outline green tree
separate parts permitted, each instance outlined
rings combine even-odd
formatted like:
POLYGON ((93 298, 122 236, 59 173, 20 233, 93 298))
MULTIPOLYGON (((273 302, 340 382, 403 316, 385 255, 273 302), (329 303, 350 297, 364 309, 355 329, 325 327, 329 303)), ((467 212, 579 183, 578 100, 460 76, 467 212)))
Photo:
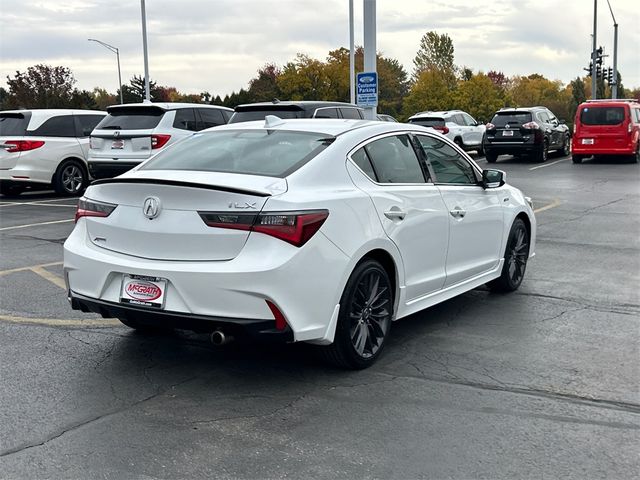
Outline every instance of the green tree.
POLYGON ((0 87, 0 110, 5 110, 8 108, 4 105, 6 105, 8 98, 9 94, 7 90, 2 87, 0 87))
POLYGON ((429 31, 423 35, 420 41, 419 48, 413 61, 414 67, 412 78, 413 82, 417 81, 422 73, 427 70, 436 70, 441 72, 448 85, 451 89, 455 88, 455 80, 454 48, 452 40, 447 34, 439 34, 433 31, 429 31))
POLYGON ((96 108, 100 110, 105 110, 107 106, 118 104, 120 99, 113 94, 110 94, 105 88, 95 87, 92 92, 93 97, 96 105, 96 108))
POLYGON ((76 81, 68 67, 39 64, 28 68, 26 72, 17 71, 14 77, 7 76, 7 83, 9 87, 9 93, 6 103, 6 108, 61 108, 68 107, 71 103, 76 81))
POLYGON ((446 110, 452 108, 453 92, 441 72, 435 69, 427 69, 421 73, 417 80, 413 84, 408 94, 404 99, 403 104, 403 112, 405 118, 417 112, 428 110, 446 110))
POLYGON ((266 64, 263 68, 259 69, 257 73, 258 75, 249 81, 249 87, 248 91, 255 102, 264 101, 271 101, 276 98, 282 96, 277 80, 281 72, 275 64, 266 64))
MULTIPOLYGON (((129 85, 122 85, 123 99, 124 103, 136 103, 143 102, 145 95, 145 82, 143 76, 135 75, 131 78, 129 85)), ((166 93, 165 91, 167 87, 158 87, 156 83, 151 79, 149 80, 150 98, 152 102, 164 101, 166 93)), ((119 98, 120 91, 118 90, 117 94, 119 98)))
POLYGON ((571 92, 571 99, 569 105, 569 120, 573 119, 579 105, 587 100, 587 97, 585 89, 584 81, 581 77, 577 77, 572 81, 571 81, 567 88, 569 88, 571 92))
POLYGON ((505 106, 506 100, 504 91, 494 84, 490 77, 480 72, 474 75, 467 81, 460 82, 459 86, 453 95, 454 108, 464 110, 478 120, 484 121, 488 121, 498 109, 505 106))

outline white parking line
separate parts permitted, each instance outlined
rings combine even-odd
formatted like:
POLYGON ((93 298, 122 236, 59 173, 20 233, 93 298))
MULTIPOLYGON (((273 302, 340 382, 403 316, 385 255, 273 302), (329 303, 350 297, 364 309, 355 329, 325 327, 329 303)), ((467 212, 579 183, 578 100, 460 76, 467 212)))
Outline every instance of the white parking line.
POLYGON ((75 220, 73 219, 67 219, 65 220, 61 220, 45 222, 36 223, 32 224, 22 225, 13 226, 0 228, 0 231, 5 231, 19 229, 32 227, 46 225, 65 223, 72 222, 75 220))
POLYGON ((569 159, 567 158, 563 158, 565 159, 561 159, 554 162, 548 163, 530 168, 529 171, 534 170, 551 166, 561 162, 566 161, 569 159))

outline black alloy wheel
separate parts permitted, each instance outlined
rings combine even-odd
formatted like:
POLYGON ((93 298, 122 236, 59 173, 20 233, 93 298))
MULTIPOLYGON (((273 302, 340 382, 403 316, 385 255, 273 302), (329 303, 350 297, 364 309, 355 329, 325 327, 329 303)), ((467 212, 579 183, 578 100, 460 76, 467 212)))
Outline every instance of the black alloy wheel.
POLYGON ((517 290, 523 280, 529 255, 529 240, 530 238, 528 228, 522 219, 518 218, 514 221, 510 231, 504 256, 504 264, 500 277, 488 283, 490 290, 496 292, 509 292, 517 290))
POLYGON ((357 265, 347 283, 341 299, 339 316, 334 341, 331 345, 321 348, 325 358, 334 365, 344 368, 355 369, 363 369, 373 364, 379 356, 387 339, 391 324, 393 308, 393 295, 391 283, 387 273, 379 262, 371 259, 366 259, 357 265))
POLYGON ((562 156, 569 156, 571 152, 571 141, 570 137, 567 133, 564 137, 563 147, 561 151, 562 152, 562 156))
POLYGON ((86 169, 78 161, 72 160, 68 160, 61 164, 54 175, 53 182, 53 186, 56 193, 67 196, 80 195, 86 189, 88 182, 88 175, 86 169))
POLYGON ((541 147, 533 156, 534 161, 541 163, 545 162, 548 158, 548 141, 545 139, 541 147))

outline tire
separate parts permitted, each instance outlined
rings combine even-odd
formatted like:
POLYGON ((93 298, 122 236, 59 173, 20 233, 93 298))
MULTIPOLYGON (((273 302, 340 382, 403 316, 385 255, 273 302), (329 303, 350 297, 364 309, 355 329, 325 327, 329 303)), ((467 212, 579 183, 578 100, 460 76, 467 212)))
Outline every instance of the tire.
POLYGON ((514 291, 518 289, 524 277, 527 262, 529 254, 529 243, 530 237, 528 229, 526 225, 522 219, 517 218, 511 227, 504 256, 504 265, 500 277, 488 283, 489 289, 493 292, 505 293, 514 291))
POLYGON ((484 152, 485 153, 482 145, 480 145, 476 150, 476 152, 478 156, 484 156, 484 152))
POLYGON ((7 196, 18 196, 26 190, 26 186, 20 185, 15 185, 0 184, 0 194, 7 196))
POLYGON ((496 163, 498 155, 494 153, 485 151, 485 157, 488 163, 496 163))
POLYGON ((572 155, 572 162, 575 164, 581 164, 582 162, 584 157, 580 155, 572 155))
POLYGON ((533 154, 533 160, 536 162, 541 163, 545 162, 548 158, 548 142, 545 140, 540 150, 537 152, 533 154))
POLYGON ((88 174, 85 166, 76 160, 66 160, 61 163, 54 174, 52 183, 54 189, 59 195, 70 196, 74 196, 81 195, 88 185, 88 174))
POLYGON ((569 135, 567 133, 564 138, 563 145, 561 150, 559 150, 561 156, 565 157, 570 155, 571 153, 571 140, 569 135))
POLYGON ((381 354, 390 330, 393 310, 393 295, 391 283, 388 275, 380 263, 371 259, 365 259, 356 266, 347 283, 341 298, 339 314, 336 327, 334 342, 330 346, 321 347, 322 354, 329 363, 342 368, 353 369, 363 369, 372 365, 381 354))
POLYGON ((640 141, 639 144, 635 154, 630 156, 629 158, 631 163, 640 163, 640 141))

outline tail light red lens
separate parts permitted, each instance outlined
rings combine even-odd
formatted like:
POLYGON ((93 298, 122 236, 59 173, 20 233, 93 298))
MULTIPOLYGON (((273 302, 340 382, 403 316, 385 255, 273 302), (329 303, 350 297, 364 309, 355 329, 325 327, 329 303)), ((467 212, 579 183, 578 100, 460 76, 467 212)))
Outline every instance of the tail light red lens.
POLYGON ((330 213, 326 210, 315 210, 313 211, 289 212, 267 212, 259 214, 216 212, 198 212, 205 223, 210 227, 236 229, 257 232, 272 236, 298 247, 303 245, 316 234, 330 213))
POLYGON ((78 202, 75 218, 76 223, 81 217, 108 217, 118 205, 87 199, 86 197, 81 197, 78 202))
POLYGON ((494 130, 496 128, 495 125, 489 122, 489 123, 486 124, 486 130, 494 130))
POLYGON ((270 301, 266 300, 268 306, 274 316, 275 322, 275 328, 280 331, 284 330, 287 326, 286 317, 285 319, 284 315, 276 305, 270 301))
POLYGON ((45 143, 44 141, 26 140, 8 140, 3 142, 6 145, 12 145, 11 147, 5 148, 6 152, 10 153, 28 151, 36 149, 42 147, 45 143))
POLYGON ((539 130, 540 128, 540 127, 536 122, 532 121, 522 125, 522 128, 526 129, 535 130, 539 130))
POLYGON ((440 131, 442 134, 446 134, 449 133, 449 128, 445 126, 434 126, 433 128, 436 130, 440 131))
POLYGON ((151 148, 154 149, 158 149, 163 147, 170 140, 171 136, 172 135, 162 134, 155 134, 151 136, 151 148))

